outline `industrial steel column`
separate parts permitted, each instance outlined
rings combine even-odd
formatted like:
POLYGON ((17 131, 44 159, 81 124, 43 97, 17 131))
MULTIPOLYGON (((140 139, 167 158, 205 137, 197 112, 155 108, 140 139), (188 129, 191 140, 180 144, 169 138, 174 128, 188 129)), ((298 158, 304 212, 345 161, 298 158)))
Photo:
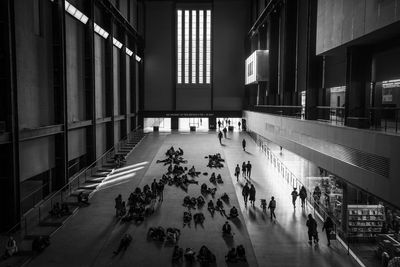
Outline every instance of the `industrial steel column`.
POLYGON ((86 164, 90 164, 92 162, 96 159, 96 113, 95 90, 95 59, 94 36, 94 0, 84 0, 84 10, 87 15, 89 19, 88 22, 85 26, 85 85, 86 107, 86 116, 85 120, 91 120, 91 125, 86 128, 86 164))
POLYGON ((55 0, 53 7, 52 17, 53 27, 53 58, 54 102, 55 124, 59 124, 63 125, 63 131, 55 136, 55 175, 53 175, 53 190, 59 189, 67 183, 68 177, 68 140, 67 107, 66 76, 65 25, 65 0, 55 0))
POLYGON ((0 206, 3 212, 0 222, 0 232, 8 230, 20 221, 20 191, 19 172, 19 141, 18 110, 16 66, 15 31, 14 18, 14 0, 2 0, 0 4, 0 59, 1 63, 0 68, 0 160, 1 164, 0 173, 0 206))
POLYGON ((106 143, 107 149, 110 149, 114 144, 114 93, 113 89, 114 85, 113 68, 113 47, 114 25, 113 19, 110 15, 106 20, 106 24, 108 27, 109 33, 109 37, 106 41, 106 53, 105 51, 106 57, 105 61, 106 77, 106 117, 110 118, 110 122, 107 122, 106 130, 107 134, 106 143))

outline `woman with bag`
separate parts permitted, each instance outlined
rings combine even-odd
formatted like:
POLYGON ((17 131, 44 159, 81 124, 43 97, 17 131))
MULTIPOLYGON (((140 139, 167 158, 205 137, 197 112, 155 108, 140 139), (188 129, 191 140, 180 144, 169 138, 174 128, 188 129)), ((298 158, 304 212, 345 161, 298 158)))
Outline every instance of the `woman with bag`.
POLYGON ((323 225, 322 231, 324 231, 325 230, 328 243, 327 245, 330 246, 331 234, 333 233, 334 225, 332 219, 328 216, 325 221, 323 225))

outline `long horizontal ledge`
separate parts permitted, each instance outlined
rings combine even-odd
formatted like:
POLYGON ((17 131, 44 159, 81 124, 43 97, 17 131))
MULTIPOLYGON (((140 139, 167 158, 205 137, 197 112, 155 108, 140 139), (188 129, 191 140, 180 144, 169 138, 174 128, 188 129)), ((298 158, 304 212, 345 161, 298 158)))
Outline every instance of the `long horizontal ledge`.
POLYGON ((72 122, 68 123, 68 130, 78 129, 81 128, 87 127, 92 125, 92 120, 86 120, 82 121, 72 122))
POLYGON ((63 133, 63 125, 61 124, 57 124, 55 125, 51 125, 42 127, 34 128, 29 128, 21 129, 19 132, 19 140, 22 141, 30 140, 43 137, 54 135, 58 134, 63 133))

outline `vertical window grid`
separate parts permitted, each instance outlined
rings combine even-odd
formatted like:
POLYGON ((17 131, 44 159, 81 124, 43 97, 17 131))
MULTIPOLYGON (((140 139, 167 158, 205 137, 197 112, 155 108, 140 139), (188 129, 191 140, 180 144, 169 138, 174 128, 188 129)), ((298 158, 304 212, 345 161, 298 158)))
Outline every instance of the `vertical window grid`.
POLYGON ((189 84, 189 11, 187 10, 185 10, 184 33, 185 31, 184 40, 185 62, 184 65, 184 77, 186 85, 188 82, 189 84))
POLYGON ((177 83, 180 84, 182 83, 182 12, 183 11, 179 10, 177 12, 177 83))
POLYGON ((192 44, 192 54, 191 58, 192 64, 192 70, 191 68, 192 74, 192 81, 191 79, 192 84, 195 83, 196 83, 196 78, 197 74, 196 69, 197 60, 196 62, 197 52, 197 12, 196 10, 192 10, 192 21, 191 26, 192 24, 192 30, 191 34, 192 38, 191 40, 192 44))
POLYGON ((203 82, 203 62, 203 55, 204 49, 203 51, 204 45, 203 47, 204 39, 204 12, 205 11, 201 10, 199 12, 199 75, 198 79, 200 84, 204 83, 203 82))
POLYGON ((211 10, 207 10, 206 13, 206 83, 209 84, 210 84, 211 80, 211 10))
POLYGON ((177 84, 211 84, 211 10, 185 10, 177 9, 177 40, 177 45, 177 84))

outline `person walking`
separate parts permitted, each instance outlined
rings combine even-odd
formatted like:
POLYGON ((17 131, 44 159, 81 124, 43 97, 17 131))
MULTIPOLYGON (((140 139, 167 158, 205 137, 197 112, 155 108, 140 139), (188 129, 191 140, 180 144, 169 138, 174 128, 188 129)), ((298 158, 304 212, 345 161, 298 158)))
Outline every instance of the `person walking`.
POLYGON ((122 197, 120 193, 115 199, 115 206, 116 212, 116 216, 118 216, 120 211, 122 207, 122 197))
POLYGON ((239 122, 241 121, 238 122, 239 132, 240 130, 240 125, 243 125, 239 122))
POLYGON ((255 202, 256 190, 253 184, 252 183, 249 191, 249 196, 250 204, 253 205, 254 208, 255 202))
POLYGON ((227 137, 227 129, 225 126, 223 129, 224 138, 226 139, 227 137))
POLYGON ((250 189, 248 186, 248 183, 246 183, 242 190, 242 194, 244 199, 245 207, 247 207, 247 203, 250 189))
POLYGON ((235 175, 237 179, 237 183, 239 181, 240 169, 239 165, 238 163, 235 169, 235 175))
POLYGON ((247 151, 245 150, 246 148, 246 140, 244 139, 243 138, 242 143, 243 151, 247 151))
POLYGON ((276 207, 276 200, 275 202, 274 196, 272 196, 268 206, 268 208, 270 211, 270 218, 272 222, 272 220, 276 221, 275 209, 276 207))
POLYGON ((163 199, 164 183, 160 180, 157 187, 159 198, 159 202, 162 202, 163 200, 163 199))
POLYGON ((156 198, 157 194, 157 190, 158 184, 155 178, 151 185, 151 189, 153 196, 153 198, 156 198))
POLYGON ((292 198, 292 203, 295 210, 296 207, 296 202, 298 195, 297 188, 293 188, 293 190, 291 194, 292 198))
POLYGON ((252 166, 249 160, 246 166, 247 175, 248 179, 251 179, 251 172, 252 166))
POLYGON ((323 231, 325 230, 328 244, 326 245, 330 246, 330 244, 331 234, 334 228, 334 224, 329 215, 324 222, 322 230, 323 231))
POLYGON ((221 125, 221 121, 219 119, 217 125, 218 123, 218 129, 220 129, 221 125))
POLYGON ((243 178, 246 178, 247 166, 245 162, 243 162, 242 165, 242 174, 243 178))
POLYGON ((304 208, 305 206, 305 200, 307 197, 307 192, 304 186, 302 186, 299 193, 299 196, 301 200, 301 207, 304 208))
POLYGON ((308 221, 307 219, 306 225, 308 229, 308 236, 309 240, 308 242, 311 246, 312 244, 313 239, 316 246, 318 242, 319 241, 317 229, 317 223, 315 219, 313 218, 311 214, 308 215, 308 221))
POLYGON ((219 131, 218 136, 219 141, 222 146, 222 139, 223 135, 221 131, 219 131))

